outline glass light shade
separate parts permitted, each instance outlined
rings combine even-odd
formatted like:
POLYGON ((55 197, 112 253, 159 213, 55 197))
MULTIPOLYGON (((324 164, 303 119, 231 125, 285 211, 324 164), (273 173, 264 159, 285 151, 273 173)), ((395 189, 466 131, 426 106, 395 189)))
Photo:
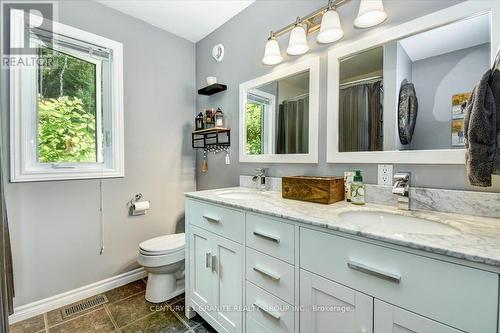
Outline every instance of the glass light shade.
POLYGON ((339 14, 334 10, 329 10, 323 15, 321 23, 320 30, 316 40, 320 43, 331 43, 341 39, 344 35, 340 22, 339 14))
POLYGON ((367 28, 372 27, 381 23, 388 17, 384 9, 382 0, 361 0, 358 15, 354 22, 355 27, 360 28, 367 28))
POLYGON ((267 65, 274 65, 280 63, 282 60, 282 56, 281 56, 279 44, 275 38, 270 38, 267 42, 265 46, 265 51, 264 56, 262 60, 263 63, 267 65))
POLYGON ((301 25, 296 25, 292 30, 290 35, 289 44, 286 52, 290 55, 301 55, 305 53, 310 49, 307 43, 307 38, 305 28, 301 25))

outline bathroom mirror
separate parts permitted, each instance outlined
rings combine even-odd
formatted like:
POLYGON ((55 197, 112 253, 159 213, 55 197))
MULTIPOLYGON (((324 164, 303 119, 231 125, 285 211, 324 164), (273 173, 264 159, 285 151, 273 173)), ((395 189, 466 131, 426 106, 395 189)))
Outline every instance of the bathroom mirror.
POLYGON ((317 155, 319 66, 319 58, 316 57, 284 68, 240 85, 240 162, 317 163, 318 159, 317 155))
POLYGON ((328 162, 336 162, 446 164, 464 164, 464 107, 473 88, 490 66, 496 47, 492 47, 492 12, 483 12, 465 17, 454 8, 435 13, 334 50, 329 53, 328 118, 328 162))

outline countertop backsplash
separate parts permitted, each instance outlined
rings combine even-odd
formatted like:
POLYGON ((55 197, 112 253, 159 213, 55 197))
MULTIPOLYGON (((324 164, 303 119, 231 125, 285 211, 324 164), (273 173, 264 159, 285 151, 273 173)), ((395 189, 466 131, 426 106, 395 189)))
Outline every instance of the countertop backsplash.
MULTIPOLYGON (((496 218, 500 218, 500 193, 495 193, 439 189, 410 187, 410 195, 411 209, 416 210, 425 210, 496 218)), ((397 199, 392 193, 392 187, 372 184, 366 184, 365 196, 366 202, 370 203, 395 206, 397 199)), ((273 177, 266 177, 266 186, 267 190, 281 192, 281 178, 273 177)), ((240 186, 251 188, 257 187, 252 180, 252 176, 244 175, 240 175, 240 186)))

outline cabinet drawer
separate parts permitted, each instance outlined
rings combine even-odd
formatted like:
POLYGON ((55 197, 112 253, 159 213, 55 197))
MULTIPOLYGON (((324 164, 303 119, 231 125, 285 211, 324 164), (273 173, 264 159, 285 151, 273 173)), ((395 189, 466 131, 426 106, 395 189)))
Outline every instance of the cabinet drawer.
POLYGON ((294 225, 281 222, 268 218, 257 215, 247 214, 246 217, 246 238, 247 246, 277 258, 288 262, 294 265, 294 225))
POLYGON ((294 304, 294 266, 280 260, 261 253, 247 247, 246 252, 246 279, 265 290, 291 304, 294 304))
POLYGON ((247 281, 246 284, 246 296, 247 308, 246 317, 250 318, 271 332, 276 333, 287 333, 294 332, 294 310, 292 306, 262 289, 247 281))
POLYGON ((217 206, 212 204, 204 203, 192 200, 186 200, 186 211, 189 223, 200 227, 219 235, 240 243, 242 243, 243 238, 244 218, 244 213, 234 210, 217 206))
POLYGON ((416 314, 394 306, 379 300, 375 300, 374 309, 374 329, 376 333, 381 332, 402 332, 429 333, 459 333, 463 332, 416 314))
POLYGON ((250 317, 251 316, 246 316, 246 333, 274 333, 274 332, 270 330, 250 317))
POLYGON ((300 228, 300 267, 380 299, 451 326, 470 332, 496 332, 498 301, 498 275, 480 270, 417 255, 305 228, 300 228))

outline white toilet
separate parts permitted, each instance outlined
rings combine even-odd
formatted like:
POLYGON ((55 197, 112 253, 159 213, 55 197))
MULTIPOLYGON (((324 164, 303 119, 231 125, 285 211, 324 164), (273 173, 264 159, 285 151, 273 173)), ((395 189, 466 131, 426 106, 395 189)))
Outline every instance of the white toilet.
POLYGON ((185 288, 184 277, 185 241, 185 233, 180 233, 157 237, 140 243, 139 248, 138 262, 149 273, 146 290, 146 300, 152 303, 158 303, 163 302, 183 293, 185 288))

